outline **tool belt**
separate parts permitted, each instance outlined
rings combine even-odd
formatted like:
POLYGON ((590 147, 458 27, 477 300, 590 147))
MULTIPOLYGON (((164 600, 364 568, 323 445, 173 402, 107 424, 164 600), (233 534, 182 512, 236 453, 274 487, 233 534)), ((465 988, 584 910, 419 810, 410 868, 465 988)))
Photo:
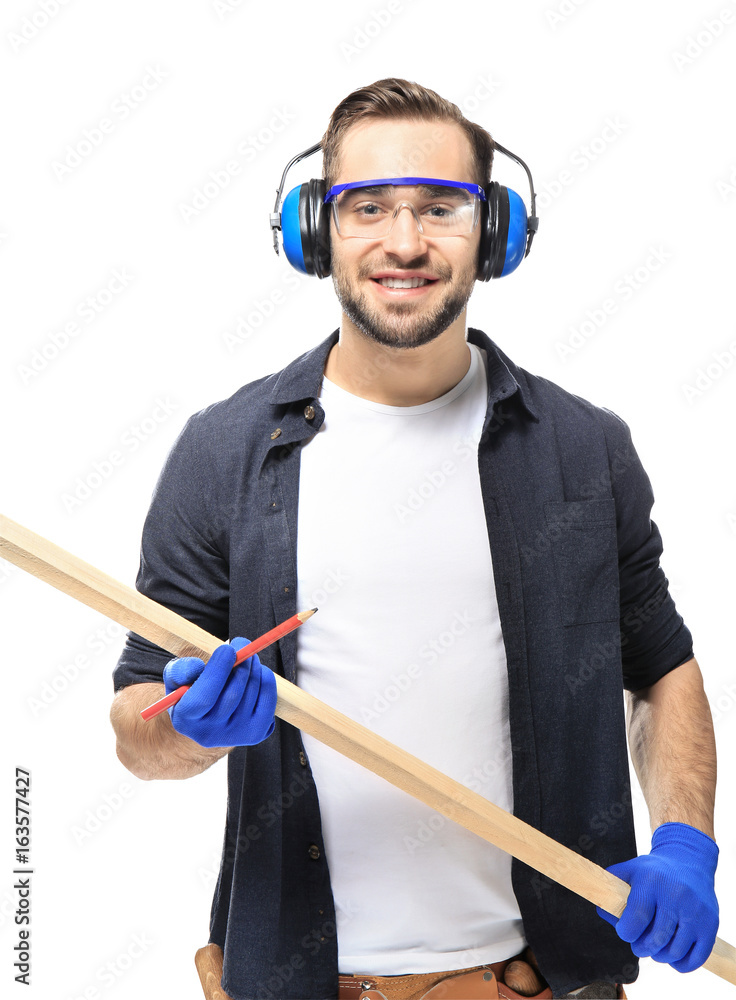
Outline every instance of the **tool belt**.
MULTIPOLYGON (((503 974, 511 959, 505 961, 448 972, 393 976, 353 975, 340 974, 338 1000, 499 1000, 504 997, 510 1000, 529 995, 517 993, 503 983, 503 974)), ((541 1000, 552 999, 552 992, 545 983, 542 991, 530 995, 541 1000)))

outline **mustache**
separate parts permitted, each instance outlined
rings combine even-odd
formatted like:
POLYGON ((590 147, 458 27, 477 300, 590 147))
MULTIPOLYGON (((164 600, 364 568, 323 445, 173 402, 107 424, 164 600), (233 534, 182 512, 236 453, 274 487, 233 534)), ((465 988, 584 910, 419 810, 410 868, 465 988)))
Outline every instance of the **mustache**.
POLYGON ((377 272, 384 271, 414 271, 419 270, 433 277, 447 281, 453 276, 451 267, 441 264, 433 265, 426 256, 417 259, 406 265, 400 265, 394 260, 389 260, 368 263, 361 263, 358 267, 358 278, 367 278, 377 272))

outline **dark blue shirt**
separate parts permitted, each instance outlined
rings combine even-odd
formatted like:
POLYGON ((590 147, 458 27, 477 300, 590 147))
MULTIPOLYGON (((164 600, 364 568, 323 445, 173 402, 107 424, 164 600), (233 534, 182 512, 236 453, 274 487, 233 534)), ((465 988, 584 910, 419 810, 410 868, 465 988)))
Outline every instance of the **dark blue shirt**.
MULTIPOLYGON (((620 417, 518 367, 482 332, 470 329, 467 338, 487 351, 488 404, 478 461, 508 673, 515 815, 603 867, 636 856, 622 691, 645 688, 693 656, 691 635, 675 608, 660 562, 661 537, 650 517, 652 489, 620 417)), ((300 451, 324 422, 319 392, 326 359, 338 331, 276 374, 255 381, 191 417, 173 446, 156 487, 143 532, 137 589, 221 638, 258 636, 296 612, 296 544, 300 451)), ((275 731, 264 743, 228 754, 228 803, 223 857, 211 913, 210 940, 224 947, 223 987, 236 1000, 328 1000, 337 996, 337 950, 335 912, 322 834, 317 793, 299 731, 277 718, 275 731)), ((639 970, 632 952, 588 902, 514 859, 512 877, 527 939, 555 993, 600 979, 632 982, 639 970)), ((170 653, 131 633, 114 674, 115 690, 138 682, 159 682, 170 653)), ((293 632, 264 654, 264 662, 294 683, 296 640, 293 632)))

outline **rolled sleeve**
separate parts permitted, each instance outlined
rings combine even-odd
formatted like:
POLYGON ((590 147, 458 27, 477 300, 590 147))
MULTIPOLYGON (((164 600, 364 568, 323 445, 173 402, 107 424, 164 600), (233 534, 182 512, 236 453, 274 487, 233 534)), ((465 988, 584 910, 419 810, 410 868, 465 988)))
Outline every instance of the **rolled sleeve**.
MULTIPOLYGON (((139 569, 136 581, 138 591, 220 638, 227 639, 229 600, 229 576, 227 560, 218 537, 218 523, 209 508, 209 502, 216 490, 212 468, 212 454, 200 440, 196 416, 189 419, 170 451, 157 483, 143 528, 139 569)), ((131 631, 113 674, 115 692, 132 683, 161 682, 164 665, 172 658, 170 653, 131 631)))
POLYGON ((613 420, 607 432, 612 488, 616 506, 620 594, 620 631, 624 688, 631 691, 649 686, 693 656, 692 635, 678 612, 668 587, 668 581, 660 564, 663 547, 660 531, 650 516, 654 500, 651 484, 633 445, 628 425, 618 416, 611 413, 613 420))

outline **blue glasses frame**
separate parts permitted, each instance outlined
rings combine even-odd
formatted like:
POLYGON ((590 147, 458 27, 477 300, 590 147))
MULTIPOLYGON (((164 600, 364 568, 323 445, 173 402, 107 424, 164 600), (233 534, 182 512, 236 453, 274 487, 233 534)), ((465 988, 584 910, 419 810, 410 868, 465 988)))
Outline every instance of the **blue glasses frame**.
POLYGON ((477 196, 483 201, 487 201, 485 191, 481 185, 434 178, 418 177, 403 177, 401 178, 388 178, 351 182, 332 186, 324 197, 324 203, 326 204, 334 200, 342 191, 362 187, 412 185, 427 184, 454 187, 464 189, 477 196))

